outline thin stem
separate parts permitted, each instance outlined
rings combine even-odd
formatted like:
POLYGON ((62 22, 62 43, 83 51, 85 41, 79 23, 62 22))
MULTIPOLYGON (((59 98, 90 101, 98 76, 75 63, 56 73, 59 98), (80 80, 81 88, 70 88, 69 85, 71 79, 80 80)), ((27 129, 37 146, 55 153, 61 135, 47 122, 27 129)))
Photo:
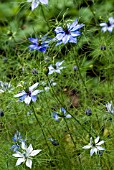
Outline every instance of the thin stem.
POLYGON ((43 135, 45 140, 48 147, 49 152, 51 155, 51 151, 49 145, 48 145, 46 137, 41 124, 40 121, 39 121, 34 108, 32 104, 33 113, 36 119, 37 123, 38 123, 43 135))

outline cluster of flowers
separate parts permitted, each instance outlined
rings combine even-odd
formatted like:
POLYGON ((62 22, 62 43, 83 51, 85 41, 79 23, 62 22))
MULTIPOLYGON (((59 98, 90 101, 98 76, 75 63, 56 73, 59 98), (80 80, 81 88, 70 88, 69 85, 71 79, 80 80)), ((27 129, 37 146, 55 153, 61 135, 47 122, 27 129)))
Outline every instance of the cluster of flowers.
MULTIPOLYGON (((56 27, 54 31, 56 34, 55 38, 50 39, 45 36, 41 38, 29 38, 29 39, 32 44, 28 46, 30 50, 37 50, 45 53, 47 49, 49 46, 50 41, 52 41, 56 42, 56 46, 61 45, 59 44, 73 43, 77 44, 77 37, 81 35, 80 29, 85 26, 83 25, 85 24, 78 24, 78 19, 77 19, 71 24, 67 24, 66 27, 62 28, 61 26, 56 27)), ((32 144, 30 144, 28 148, 27 146, 24 139, 23 141, 21 134, 18 132, 14 135, 13 140, 16 143, 10 148, 15 152, 13 156, 18 158, 17 163, 16 161, 16 166, 20 165, 22 163, 26 163, 26 166, 30 168, 32 167, 32 161, 31 157, 37 155, 42 150, 33 150, 32 144)), ((44 91, 45 90, 33 90, 38 87, 39 83, 38 82, 33 85, 29 87, 27 91, 24 90, 15 95, 14 97, 18 97, 20 99, 17 101, 23 102, 23 101, 28 105, 29 105, 31 101, 36 102, 38 94, 44 91)), ((105 149, 100 146, 100 145, 104 144, 104 140, 100 141, 100 137, 99 136, 94 140, 94 142, 92 136, 90 139, 90 143, 82 148, 85 149, 90 149, 90 156, 91 156, 95 153, 100 153, 100 151, 104 151, 105 149)), ((53 118, 58 122, 63 118, 72 118, 71 114, 67 114, 67 111, 62 107, 61 109, 60 107, 60 112, 53 112, 53 118)), ((53 66, 51 63, 48 68, 48 74, 50 75, 54 73, 61 73, 61 70, 65 68, 64 66, 60 66, 62 65, 64 61, 60 61, 62 62, 58 62, 53 66)), ((107 31, 112 32, 114 27, 114 19, 110 16, 108 23, 101 23, 100 26, 102 27, 102 31, 105 32, 107 31)), ((27 2, 32 2, 31 7, 32 11, 36 8, 37 8, 40 3, 43 4, 48 5, 48 0, 27 0, 27 2)), ((106 107, 108 111, 108 112, 114 114, 114 107, 112 106, 112 102, 111 102, 107 104, 106 103, 106 107)), ((54 145, 58 145, 57 141, 53 138, 49 138, 49 139, 54 145)), ((87 111, 89 112, 86 111, 88 115, 92 115, 91 110, 87 111)), ((44 89, 48 91, 50 87, 46 86, 44 89)), ((52 81, 52 86, 54 86, 57 84, 52 81)), ((45 81, 41 84, 45 85, 45 81)))
POLYGON ((13 138, 12 138, 15 143, 11 148, 12 150, 13 148, 13 152, 16 152, 12 155, 17 158, 18 158, 16 164, 16 166, 18 166, 23 163, 26 163, 26 166, 30 168, 32 168, 32 157, 36 155, 41 152, 41 149, 35 150, 34 151, 31 143, 28 148, 25 142, 25 140, 23 140, 21 135, 20 132, 17 131, 13 138))

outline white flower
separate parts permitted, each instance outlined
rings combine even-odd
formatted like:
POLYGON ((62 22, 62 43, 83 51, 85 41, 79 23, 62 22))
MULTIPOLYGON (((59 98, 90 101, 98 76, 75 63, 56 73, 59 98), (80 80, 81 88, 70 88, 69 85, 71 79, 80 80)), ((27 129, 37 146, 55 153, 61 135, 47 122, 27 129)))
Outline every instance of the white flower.
POLYGON ((40 150, 33 150, 32 144, 30 144, 28 148, 26 146, 24 142, 23 141, 21 147, 22 149, 22 153, 17 151, 14 155, 13 153, 13 156, 18 158, 17 163, 16 161, 16 166, 20 165, 21 163, 25 162, 27 167, 31 168, 32 166, 32 159, 31 161, 32 158, 31 157, 36 155, 40 152, 42 151, 40 150))
POLYGON ((114 108, 112 104, 112 100, 111 102, 106 104, 107 111, 112 114, 114 114, 114 108))
POLYGON ((13 89, 11 83, 4 82, 0 81, 0 93, 2 93, 6 91, 11 92, 13 89))
POLYGON ((44 91, 42 90, 37 90, 33 91, 35 87, 36 88, 39 84, 40 83, 36 83, 30 87, 29 86, 29 90, 27 92, 23 90, 23 91, 13 96, 15 97, 19 97, 19 101, 24 101, 28 106, 30 104, 31 100, 34 102, 36 102, 37 98, 37 96, 36 95, 44 91))
POLYGON ((99 25, 103 28, 101 30, 104 32, 108 31, 111 32, 113 31, 114 25, 114 21, 113 17, 111 17, 108 19, 108 23, 102 23, 99 25))
POLYGON ((32 2, 31 6, 32 10, 32 11, 36 8, 38 7, 39 3, 47 5, 48 4, 48 0, 27 0, 27 2, 32 2))
POLYGON ((105 143, 104 142, 103 140, 101 141, 99 141, 100 137, 99 136, 95 139, 94 143, 91 136, 90 141, 90 143, 82 148, 85 149, 92 149, 90 151, 90 155, 91 157, 94 153, 95 151, 96 155, 98 151, 99 152, 101 150, 106 150, 103 148, 99 146, 105 143))
POLYGON ((60 74, 60 70, 63 70, 61 69, 66 68, 61 66, 64 61, 61 62, 57 62, 55 65, 55 69, 52 65, 52 64, 48 67, 49 71, 48 75, 49 74, 53 74, 55 72, 60 74))

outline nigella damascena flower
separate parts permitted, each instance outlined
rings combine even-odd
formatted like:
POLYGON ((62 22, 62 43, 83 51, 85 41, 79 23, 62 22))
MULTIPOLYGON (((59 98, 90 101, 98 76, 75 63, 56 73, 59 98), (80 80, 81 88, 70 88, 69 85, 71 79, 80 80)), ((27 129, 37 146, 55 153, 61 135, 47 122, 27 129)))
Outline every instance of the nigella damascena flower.
POLYGON ((36 88, 37 87, 39 83, 35 83, 35 84, 30 87, 29 87, 28 91, 24 91, 24 90, 21 92, 20 92, 16 95, 13 97, 19 97, 19 100, 20 102, 23 101, 28 105, 30 104, 31 100, 34 102, 36 102, 37 98, 37 94, 41 93, 42 92, 44 91, 42 90, 37 90, 33 91, 35 87, 36 88))
POLYGON ((27 2, 32 2, 31 7, 32 11, 36 8, 37 8, 40 3, 43 4, 48 5, 48 0, 27 0, 27 2))
POLYGON ((56 46, 63 43, 64 44, 69 43, 67 42, 73 43, 77 43, 77 39, 76 37, 82 34, 78 31, 85 25, 83 24, 78 24, 78 19, 77 19, 71 24, 67 24, 66 28, 64 30, 62 27, 58 27, 55 29, 56 37, 53 39, 58 41, 56 45, 56 46))
POLYGON ((62 69, 66 67, 61 66, 64 61, 61 62, 57 62, 53 67, 52 63, 48 68, 49 70, 48 74, 53 74, 55 72, 60 74, 62 69))
POLYGON ((112 102, 111 100, 109 104, 109 101, 106 105, 106 108, 108 112, 114 115, 114 108, 112 104, 112 102))
POLYGON ((57 121, 59 122, 61 118, 69 118, 73 117, 69 114, 66 114, 66 110, 64 108, 60 108, 60 113, 54 112, 53 113, 53 118, 57 121))
POLYGON ((12 139, 15 144, 11 146, 13 147, 9 148, 15 152, 19 150, 20 149, 20 145, 23 141, 24 142, 26 141, 22 139, 22 134, 21 136, 20 132, 17 131, 14 135, 12 139))
POLYGON ((29 38, 29 40, 33 43, 31 46, 30 44, 28 48, 31 50, 37 50, 41 52, 46 52, 46 49, 50 47, 48 46, 49 40, 46 40, 47 37, 45 36, 40 39, 36 38, 29 38))
POLYGON ((2 93, 6 91, 11 92, 13 89, 11 83, 4 82, 0 81, 0 93, 2 93))
POLYGON ((95 152, 96 154, 99 153, 99 151, 101 151, 106 150, 99 145, 105 144, 104 143, 103 139, 102 141, 99 141, 100 137, 98 136, 94 141, 94 143, 92 137, 90 139, 90 143, 82 148, 85 149, 91 149, 90 152, 90 156, 92 156, 95 152))
POLYGON ((36 155, 40 152, 42 151, 40 149, 36 150, 33 150, 32 144, 31 143, 27 149, 27 147, 23 141, 21 145, 22 152, 17 151, 16 153, 11 156, 13 156, 18 158, 17 163, 16 161, 16 166, 20 165, 22 163, 26 163, 26 166, 30 168, 32 167, 32 157, 36 155))
POLYGON ((102 23, 99 25, 103 28, 101 30, 104 32, 108 31, 111 32, 113 31, 114 25, 114 18, 112 17, 109 18, 107 23, 102 23))

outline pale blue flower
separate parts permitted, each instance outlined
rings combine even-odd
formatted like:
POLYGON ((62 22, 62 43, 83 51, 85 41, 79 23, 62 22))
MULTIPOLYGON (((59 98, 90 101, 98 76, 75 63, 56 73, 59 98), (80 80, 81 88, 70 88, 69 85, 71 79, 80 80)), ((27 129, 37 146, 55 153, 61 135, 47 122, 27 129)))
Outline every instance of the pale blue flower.
POLYGON ((27 2, 32 2, 31 7, 32 11, 36 8, 37 8, 40 3, 43 4, 48 5, 48 0, 27 0, 27 2))
POLYGON ((102 23, 99 25, 103 28, 101 30, 104 32, 108 31, 111 32, 113 31, 114 25, 114 18, 112 17, 109 18, 107 23, 102 23))
POLYGON ((62 66, 61 66, 64 61, 60 62, 58 62, 53 66, 52 64, 48 67, 49 71, 48 73, 49 75, 54 73, 55 72, 60 74, 62 69, 65 68, 67 68, 62 66))
POLYGON ((13 97, 19 97, 19 100, 20 102, 24 101, 28 106, 30 104, 31 100, 34 102, 36 102, 37 98, 37 94, 41 93, 42 92, 44 91, 42 90, 37 90, 33 91, 35 87, 36 88, 39 84, 40 83, 36 83, 30 87, 29 88, 27 92, 23 90, 24 91, 20 92, 16 95, 13 97))
POLYGON ((56 37, 53 39, 58 41, 56 45, 56 46, 63 43, 64 44, 69 43, 67 42, 73 43, 77 43, 77 39, 76 37, 82 34, 78 31, 85 25, 83 24, 78 24, 78 19, 77 19, 71 24, 67 24, 67 25, 66 29, 64 29, 61 27, 60 26, 55 29, 56 37))

